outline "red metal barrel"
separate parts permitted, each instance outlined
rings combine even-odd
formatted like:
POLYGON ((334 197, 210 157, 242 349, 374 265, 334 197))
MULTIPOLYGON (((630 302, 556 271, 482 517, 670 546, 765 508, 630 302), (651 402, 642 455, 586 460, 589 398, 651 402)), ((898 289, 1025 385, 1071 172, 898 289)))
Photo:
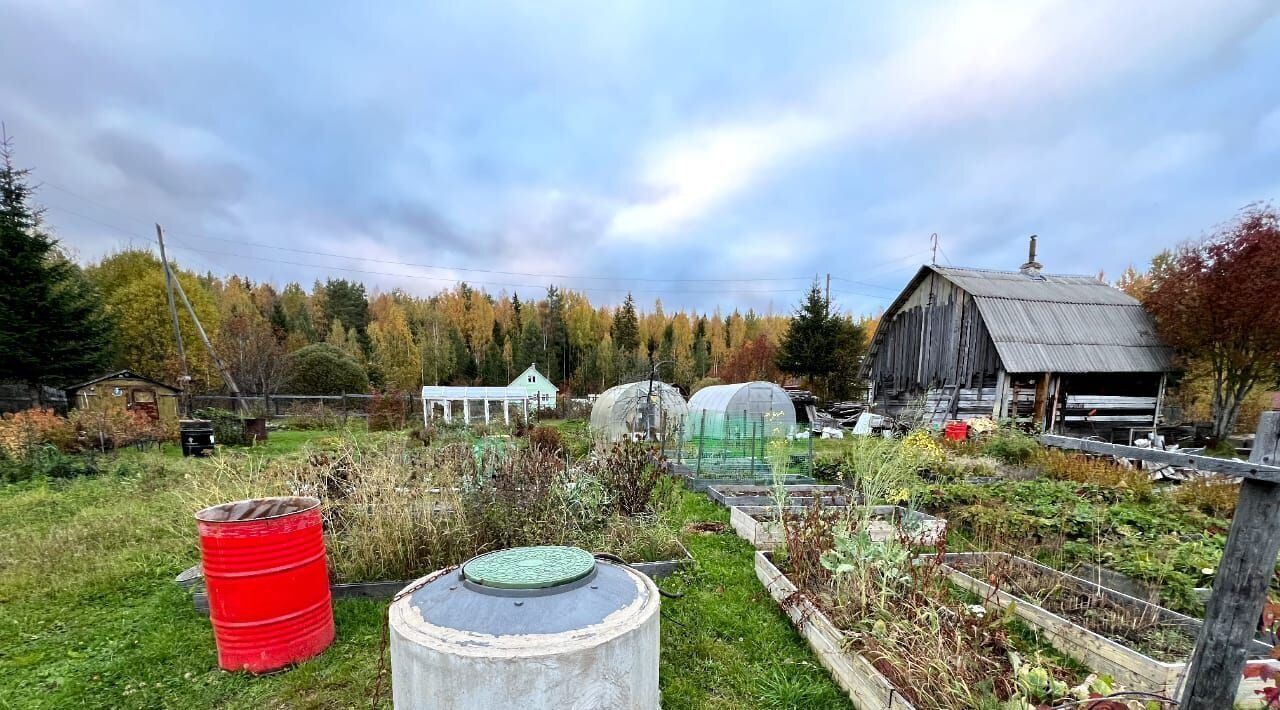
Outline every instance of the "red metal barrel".
POLYGON ((335 635, 319 499, 307 497, 282 497, 241 501, 209 507, 196 513, 204 574, 220 667, 227 670, 245 670, 255 673, 271 672, 321 653, 332 641, 335 635))

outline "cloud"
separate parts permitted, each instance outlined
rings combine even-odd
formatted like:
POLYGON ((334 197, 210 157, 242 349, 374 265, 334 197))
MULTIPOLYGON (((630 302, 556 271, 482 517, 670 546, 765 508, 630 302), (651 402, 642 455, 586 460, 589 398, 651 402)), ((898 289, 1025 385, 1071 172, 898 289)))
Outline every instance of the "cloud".
POLYGON ((139 180, 176 199, 184 201, 230 201, 241 197, 246 193, 249 180, 249 174, 240 166, 206 156, 181 157, 152 142, 114 130, 108 130, 100 133, 90 141, 90 150, 93 155, 134 180, 139 180))
POLYGON ((1131 180, 1147 180, 1178 171, 1201 162, 1222 144, 1221 138, 1215 133, 1200 131, 1172 133, 1160 136, 1132 156, 1127 174, 1131 180))
MULTIPOLYGON (((672 305, 755 307, 793 301, 789 294, 743 293, 765 287, 747 280, 824 272, 895 288, 927 255, 929 233, 937 232, 954 263, 1001 268, 1022 262, 1026 233, 1041 233, 1046 261, 1059 270, 1113 272, 1225 218, 1245 201, 1277 197, 1273 159, 1280 147, 1280 110, 1268 88, 1280 50, 1279 4, 1254 0, 1224 5, 1195 2, 1072 3, 1061 0, 908 4, 834 3, 818 12, 762 3, 625 4, 586 14, 552 3, 513 8, 392 2, 380 13, 340 10, 303 17, 286 8, 141 9, 0 0, 0 59, 25 71, 0 74, 0 116, 18 140, 19 159, 50 185, 39 194, 59 235, 91 259, 132 237, 147 245, 155 220, 182 242, 221 253, 181 255, 202 268, 305 283, 331 275, 429 293, 449 284, 436 278, 591 288, 603 300, 630 290, 672 305), (356 257, 496 270, 604 276, 593 280, 502 276, 246 248, 245 240, 356 257), (648 278, 742 278, 737 284, 642 281, 648 278), (431 276, 432 280, 338 271, 336 267, 431 276)), ((868 310, 879 302, 869 297, 845 307, 868 310)))
POLYGON ((776 166, 779 161, 820 144, 830 134, 830 127, 817 118, 797 116, 758 123, 731 124, 717 127, 678 139, 657 149, 656 154, 643 169, 641 183, 655 195, 655 199, 626 206, 616 212, 610 224, 610 233, 618 236, 661 235, 702 214, 725 198, 747 186, 757 173, 776 166))
POLYGON ((481 253, 485 246, 469 235, 462 232, 434 206, 422 200, 406 200, 387 207, 376 220, 377 225, 398 232, 409 244, 427 248, 434 252, 449 252, 471 256, 481 253))
MULTIPOLYGON (((1086 89, 1107 85, 1157 63, 1161 72, 1176 66, 1167 59, 1171 47, 1184 49, 1180 62, 1217 54, 1223 42, 1238 40, 1240 33, 1277 9, 1260 0, 1223 9, 1215 6, 1148 2, 1090 6, 1072 2, 968 3, 951 10, 907 19, 907 24, 919 23, 900 45, 879 60, 842 66, 819 80, 808 99, 746 121, 733 120, 668 139, 644 151, 637 181, 644 195, 618 211, 609 228, 614 237, 661 243, 750 187, 784 170, 791 160, 822 147, 876 141, 1013 113, 1035 104, 1065 100, 1086 89)), ((1146 169, 1160 171, 1192 155, 1145 156, 1146 169)), ((1208 146, 1187 143, 1162 147, 1177 152, 1195 152, 1208 146)))

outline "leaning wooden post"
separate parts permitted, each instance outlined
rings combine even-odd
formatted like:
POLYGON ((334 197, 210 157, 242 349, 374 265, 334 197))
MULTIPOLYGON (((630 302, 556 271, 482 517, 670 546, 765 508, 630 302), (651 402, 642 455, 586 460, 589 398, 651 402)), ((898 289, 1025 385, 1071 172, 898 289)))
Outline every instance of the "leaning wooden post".
MULTIPOLYGON (((1180 706, 1181 710, 1218 710, 1233 706, 1246 658, 1246 649, 1253 638, 1280 550, 1280 483, 1245 476, 1242 482, 1237 506, 1213 586, 1213 591, 1191 661, 1180 706)), ((1261 417, 1250 462, 1274 466, 1280 456, 1280 412, 1266 412, 1261 417)))

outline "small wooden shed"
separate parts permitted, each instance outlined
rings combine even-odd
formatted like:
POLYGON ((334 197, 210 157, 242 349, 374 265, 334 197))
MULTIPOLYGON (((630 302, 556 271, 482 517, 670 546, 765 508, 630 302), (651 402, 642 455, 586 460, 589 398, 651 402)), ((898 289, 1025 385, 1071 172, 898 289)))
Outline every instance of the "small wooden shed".
POLYGON ((138 375, 127 369, 112 373, 66 388, 68 408, 103 408, 117 406, 132 411, 143 411, 153 419, 176 425, 179 417, 179 400, 181 390, 161 382, 138 375))

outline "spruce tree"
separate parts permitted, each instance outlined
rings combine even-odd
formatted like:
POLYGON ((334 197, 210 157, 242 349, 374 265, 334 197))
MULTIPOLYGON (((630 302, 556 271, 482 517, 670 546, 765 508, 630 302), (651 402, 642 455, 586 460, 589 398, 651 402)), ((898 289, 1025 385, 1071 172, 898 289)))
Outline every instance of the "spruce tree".
POLYGON ((835 322, 834 351, 835 356, 832 370, 827 378, 826 395, 830 400, 839 401, 851 399, 857 392, 856 384, 863 355, 866 349, 865 343, 866 337, 862 324, 846 317, 842 318, 832 318, 835 322))
POLYGON ((101 296, 79 268, 62 253, 56 240, 42 230, 39 210, 30 205, 32 190, 25 180, 29 171, 14 168, 8 136, 0 136, 0 355, 0 380, 38 385, 64 386, 97 374, 107 365, 112 325, 102 307, 101 296))
POLYGON ((625 353, 634 353, 638 348, 640 344, 638 319, 632 295, 629 292, 623 304, 615 313, 611 329, 611 336, 616 346, 625 353))
POLYGON ((520 355, 523 359, 513 363, 513 368, 518 371, 522 371, 530 365, 538 362, 542 362, 542 367, 546 366, 545 352, 543 338, 543 332, 536 320, 529 318, 525 320, 520 339, 520 355))
POLYGON ((564 382, 576 366, 570 353, 563 292, 554 286, 547 288, 546 305, 546 317, 544 334, 546 338, 546 346, 544 352, 545 363, 539 370, 554 382, 564 382))
POLYGON ((513 313, 510 342, 511 340, 511 358, 513 367, 521 367, 520 363, 526 359, 522 349, 521 337, 523 332, 523 325, 522 304, 517 293, 513 293, 512 302, 512 311, 513 313))
POLYGON ((791 319, 788 329, 781 342, 776 359, 777 367, 784 372, 803 376, 811 386, 814 378, 827 375, 835 369, 837 362, 836 352, 839 327, 837 320, 831 316, 829 304, 815 280, 806 298, 791 319))

